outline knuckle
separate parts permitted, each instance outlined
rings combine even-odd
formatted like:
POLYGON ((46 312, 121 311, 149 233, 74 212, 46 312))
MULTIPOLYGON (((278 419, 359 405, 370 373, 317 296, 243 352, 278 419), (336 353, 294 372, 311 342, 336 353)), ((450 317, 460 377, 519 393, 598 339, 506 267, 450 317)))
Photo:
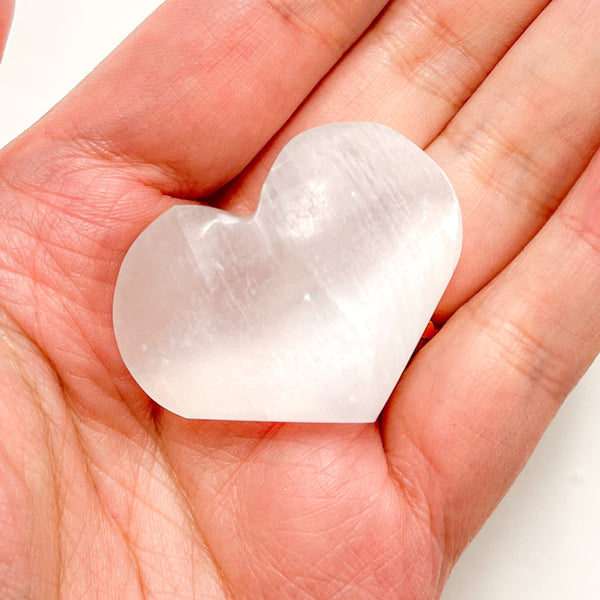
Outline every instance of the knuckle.
POLYGON ((446 21, 439 7, 435 3, 420 1, 400 5, 398 14, 394 14, 393 9, 384 17, 373 31, 374 40, 385 63, 401 78, 441 103, 458 109, 473 90, 475 84, 487 70, 460 34, 455 31, 446 21))
POLYGON ((512 382, 510 388, 512 392, 532 400, 541 393, 553 403, 560 405, 573 386, 570 365, 572 361, 557 350, 551 339, 542 332, 534 332, 518 320, 496 315, 484 324, 491 346, 492 361, 497 365, 497 375, 499 379, 510 378, 512 382))
MULTIPOLYGON (((567 211, 558 213, 560 221, 563 227, 573 235, 589 249, 594 257, 600 261, 600 219, 592 217, 593 215, 584 216, 567 211)), ((600 213, 600 209, 596 211, 600 213)))
POLYGON ((306 1, 296 0, 264 0, 264 5, 284 23, 299 31, 303 34, 307 34, 315 38, 326 46, 340 52, 345 51, 348 44, 347 35, 343 34, 347 27, 340 27, 339 23, 346 25, 344 16, 345 12, 341 6, 339 0, 306 1))

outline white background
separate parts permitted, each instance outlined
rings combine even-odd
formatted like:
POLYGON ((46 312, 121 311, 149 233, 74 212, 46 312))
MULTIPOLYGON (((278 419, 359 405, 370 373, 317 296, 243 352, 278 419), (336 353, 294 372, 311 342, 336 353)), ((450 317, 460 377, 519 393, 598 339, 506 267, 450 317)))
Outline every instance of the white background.
MULTIPOLYGON (((599 359, 570 397, 518 481, 458 564, 443 596, 443 600, 598 600, 600 596, 600 413, 600 363, 599 359)), ((102 2, 17 0, 17 10, 3 65, 0 69, 0 146, 4 145, 43 114, 96 65, 115 45, 159 4, 159 0, 106 0, 102 2)))

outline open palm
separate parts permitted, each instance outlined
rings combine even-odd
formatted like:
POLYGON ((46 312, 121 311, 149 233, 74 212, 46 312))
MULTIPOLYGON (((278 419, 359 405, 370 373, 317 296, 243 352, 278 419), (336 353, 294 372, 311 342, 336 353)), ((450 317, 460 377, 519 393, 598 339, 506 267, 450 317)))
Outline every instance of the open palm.
POLYGON ((387 599, 436 599, 455 559, 510 485, 559 405, 600 349, 600 159, 592 158, 600 141, 600 44, 600 2, 571 0, 438 0, 337 0, 327 1, 273 0, 172 0, 166 3, 60 105, 0 153, 0 596, 10 598, 387 599), (252 211, 260 185, 279 148, 295 133, 313 125, 340 120, 372 120, 391 126, 426 148, 451 178, 463 209, 465 240, 462 261, 435 317, 442 331, 414 357, 377 424, 321 425, 188 421, 158 408, 133 382, 120 359, 112 331, 111 307, 116 275, 125 251, 143 228, 171 205, 201 199, 239 212, 252 211))

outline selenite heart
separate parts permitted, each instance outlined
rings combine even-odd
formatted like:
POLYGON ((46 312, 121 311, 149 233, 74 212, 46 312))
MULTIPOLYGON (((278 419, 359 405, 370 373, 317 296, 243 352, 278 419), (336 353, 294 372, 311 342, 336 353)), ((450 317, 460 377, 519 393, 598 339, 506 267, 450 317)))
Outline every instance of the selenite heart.
POLYGON ((442 171, 423 151, 395 131, 374 123, 337 123, 316 128, 298 135, 281 152, 264 183, 257 212, 249 219, 202 205, 172 207, 146 228, 127 253, 119 273, 114 300, 114 327, 119 349, 130 372, 150 397, 168 410, 189 418, 317 422, 374 422, 392 392, 444 290, 459 259, 462 233, 460 211, 454 192, 442 171))

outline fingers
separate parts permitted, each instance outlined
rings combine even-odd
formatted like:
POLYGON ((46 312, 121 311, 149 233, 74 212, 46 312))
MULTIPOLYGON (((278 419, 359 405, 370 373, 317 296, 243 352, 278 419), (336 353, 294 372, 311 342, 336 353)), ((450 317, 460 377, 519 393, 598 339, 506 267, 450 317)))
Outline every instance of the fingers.
POLYGON ((520 34, 544 7, 545 2, 509 3, 478 2, 475 6, 444 2, 434 4, 414 2, 392 3, 369 33, 320 86, 311 99, 250 171, 245 172, 224 194, 223 206, 251 211, 266 172, 283 143, 299 130, 327 120, 363 119, 385 122, 422 145, 449 175, 462 206, 465 232, 461 262, 435 317, 441 322, 499 272, 533 237, 577 179, 600 142, 600 112, 596 109, 600 88, 600 45, 600 20, 596 2, 553 1, 519 38, 520 34), (501 54, 519 37, 506 56, 501 54), (499 65, 485 77, 501 57, 499 65))
POLYGON ((600 153, 566 200, 548 223, 519 256, 490 284, 456 313, 408 369, 388 409, 384 437, 393 467, 400 471, 417 449, 431 476, 439 482, 438 492, 446 508, 446 539, 449 553, 454 557, 482 524, 518 473, 562 401, 600 350, 600 153))
POLYGON ((334 121, 368 120, 383 123, 397 130, 424 147, 439 133, 486 76, 507 49, 549 1, 547 0, 495 2, 491 0, 460 2, 445 0, 433 3, 425 0, 393 1, 371 29, 321 84, 312 96, 265 154, 223 197, 225 206, 251 210, 268 169, 284 143, 300 131, 319 124, 334 121))
POLYGON ((14 12, 14 0, 0 0, 0 59, 2 58, 14 12))
POLYGON ((442 320, 500 271, 525 245, 541 227, 577 179, 600 143, 600 112, 597 105, 600 92, 600 45, 600 5, 597 1, 585 2, 554 1, 521 38, 442 134, 428 147, 428 152, 444 169, 454 185, 462 207, 465 233, 462 258, 452 283, 440 306, 438 318, 442 320))
POLYGON ((472 2, 410 0, 391 3, 373 28, 323 84, 299 120, 324 122, 334 120, 372 119, 397 129, 423 147, 436 136, 480 83, 516 38, 549 1, 543 0, 523 3, 513 0, 501 3, 484 0, 472 2))
POLYGON ((55 138, 75 138, 99 151, 135 164, 150 164, 156 167, 144 182, 159 188, 164 192, 181 196, 196 196, 217 188, 239 171, 280 127, 319 80, 362 32, 385 4, 384 0, 332 0, 327 2, 295 0, 253 0, 242 2, 215 0, 170 0, 155 13, 49 116, 44 124, 45 132, 55 138))

